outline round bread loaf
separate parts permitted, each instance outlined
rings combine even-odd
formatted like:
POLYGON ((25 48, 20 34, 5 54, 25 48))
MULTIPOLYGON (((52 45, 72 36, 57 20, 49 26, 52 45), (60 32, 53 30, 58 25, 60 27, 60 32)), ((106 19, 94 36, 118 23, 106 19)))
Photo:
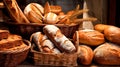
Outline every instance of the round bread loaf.
POLYGON ((120 44, 120 28, 113 26, 112 26, 108 27, 108 28, 104 30, 104 34, 107 40, 109 40, 111 42, 118 44, 120 44))
POLYGON ((45 23, 50 24, 56 24, 58 21, 58 16, 54 13, 50 12, 44 15, 44 19, 43 19, 45 23))
POLYGON ((43 16, 44 12, 44 9, 40 4, 36 3, 31 3, 29 4, 25 7, 24 12, 25 15, 29 20, 30 21, 34 23, 42 23, 43 16))
POLYGON ((94 54, 93 50, 88 46, 84 45, 80 45, 78 48, 78 62, 81 64, 86 65, 90 65, 92 62, 94 54))
POLYGON ((111 25, 100 24, 96 24, 94 27, 94 29, 98 31, 103 33, 104 30, 110 26, 111 25))
POLYGON ((120 65, 120 46, 117 45, 112 43, 105 43, 97 47, 94 51, 94 61, 99 64, 108 65, 120 65))
MULTIPOLYGON (((83 44, 85 44, 91 46, 97 46, 105 42, 104 37, 105 36, 101 33, 97 31, 93 30, 80 30, 78 31, 79 35, 79 42, 83 44)), ((75 38, 73 35, 73 40, 75 38)))

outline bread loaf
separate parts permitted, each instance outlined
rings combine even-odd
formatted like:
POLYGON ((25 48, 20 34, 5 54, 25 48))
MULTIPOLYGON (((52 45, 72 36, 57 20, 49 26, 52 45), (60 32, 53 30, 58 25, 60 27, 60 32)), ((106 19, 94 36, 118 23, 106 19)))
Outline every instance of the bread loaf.
POLYGON ((31 22, 36 23, 42 23, 43 16, 44 12, 44 9, 40 4, 36 3, 31 3, 29 4, 25 7, 24 12, 25 15, 31 22))
POLYGON ((43 29, 43 30, 46 35, 47 37, 48 35, 48 37, 56 46, 58 48, 63 52, 71 53, 76 51, 76 47, 74 45, 66 36, 62 34, 60 29, 54 25, 46 25, 43 29))
POLYGON ((62 11, 62 10, 61 6, 55 5, 50 5, 51 12, 58 14, 62 11))
POLYGON ((94 29, 102 33, 103 33, 105 29, 109 27, 111 25, 101 24, 96 24, 94 27, 94 29))
POLYGON ((88 65, 90 65, 92 62, 94 54, 93 50, 88 46, 84 45, 80 45, 78 48, 78 60, 79 64, 88 65))
POLYGON ((120 65, 120 46, 116 45, 118 44, 109 43, 105 43, 97 47, 94 51, 94 61, 99 64, 108 65, 120 65))
POLYGON ((0 40, 3 39, 4 39, 8 38, 9 34, 10 34, 8 30, 0 30, 0 40))
POLYGON ((54 13, 50 12, 44 15, 44 20, 43 18, 44 23, 51 24, 56 24, 58 21, 58 16, 54 13))
POLYGON ((40 52, 47 53, 60 53, 60 52, 55 46, 48 38, 45 34, 44 36, 41 32, 36 32, 32 34, 31 37, 30 41, 32 41, 32 39, 37 46, 40 52))
POLYGON ((120 44, 120 28, 113 26, 112 26, 108 27, 108 28, 104 30, 104 34, 107 40, 109 40, 111 42, 118 44, 120 44))
POLYGON ((18 23, 30 23, 30 22, 26 17, 20 8, 16 1, 17 0, 3 0, 3 2, 5 6, 10 14, 11 18, 17 22, 18 23))
POLYGON ((7 39, 4 39, 0 40, 0 50, 5 50, 11 48, 16 47, 21 45, 23 41, 22 42, 22 37, 18 35, 12 34, 10 35, 9 35, 7 39))
MULTIPOLYGON (((99 31, 84 29, 86 30, 80 30, 78 31, 79 35, 79 41, 81 44, 85 44, 91 46, 97 46, 105 42, 104 35, 102 33, 98 32, 99 31)), ((73 40, 75 38, 73 35, 73 40)))

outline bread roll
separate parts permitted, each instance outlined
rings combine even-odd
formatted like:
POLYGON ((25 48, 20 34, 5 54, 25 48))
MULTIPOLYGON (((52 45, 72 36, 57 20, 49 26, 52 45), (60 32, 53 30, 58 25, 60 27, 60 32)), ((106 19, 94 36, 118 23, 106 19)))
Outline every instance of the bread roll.
POLYGON ((97 47, 94 51, 94 61, 99 64, 108 65, 120 65, 120 46, 117 45, 112 43, 105 43, 97 47))
POLYGON ((74 45, 66 36, 62 34, 59 28, 53 25, 46 25, 43 29, 43 30, 46 35, 47 37, 48 35, 48 37, 56 46, 58 48, 63 52, 71 53, 76 51, 76 47, 74 45))
POLYGON ((50 12, 44 15, 44 20, 43 18, 44 23, 51 24, 56 24, 58 21, 58 16, 54 13, 50 12))
MULTIPOLYGON (((84 44, 91 46, 97 46, 105 42, 104 37, 104 35, 102 33, 98 32, 99 31, 84 29, 86 30, 80 30, 78 31, 79 35, 79 43, 84 44)), ((73 35, 73 40, 75 38, 73 35)))
POLYGON ((78 49, 78 62, 81 64, 86 65, 90 65, 92 62, 94 54, 93 50, 88 46, 84 45, 80 45, 78 49))
POLYGON ((94 29, 102 33, 103 33, 105 29, 109 27, 111 25, 101 24, 96 24, 94 27, 94 29))
POLYGON ((104 30, 104 34, 107 40, 109 40, 111 42, 118 44, 120 44, 120 28, 113 26, 112 26, 108 27, 108 28, 104 30))
POLYGON ((34 23, 42 23, 43 16, 44 12, 44 9, 40 4, 36 3, 31 3, 27 5, 24 10, 24 13, 29 20, 34 23))

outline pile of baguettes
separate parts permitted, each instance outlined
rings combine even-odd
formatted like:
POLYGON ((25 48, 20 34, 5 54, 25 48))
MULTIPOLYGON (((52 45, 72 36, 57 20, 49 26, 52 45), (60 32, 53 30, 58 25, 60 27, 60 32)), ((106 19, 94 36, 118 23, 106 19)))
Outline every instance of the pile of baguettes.
POLYGON ((82 19, 84 18, 79 18, 77 17, 83 14, 83 12, 88 12, 88 9, 80 9, 80 8, 79 4, 77 7, 76 5, 76 8, 67 12, 68 13, 63 12, 62 7, 58 5, 50 5, 49 2, 46 2, 44 6, 40 5, 42 4, 34 3, 30 3, 27 5, 26 6, 24 9, 25 10, 21 10, 19 6, 16 1, 16 0, 3 0, 4 4, 8 10, 13 20, 14 20, 18 23, 32 23, 47 24, 78 24, 83 21, 88 20, 95 21, 98 19, 94 18, 90 18, 82 19), (9 2, 11 1, 11 3, 9 2))
POLYGON ((22 37, 18 35, 14 34, 12 34, 7 30, 0 30, 0 51, 11 51, 11 52, 15 50, 22 49, 26 48, 27 46, 23 41, 22 37))
MULTIPOLYGON (((86 65, 88 65, 92 63, 92 61, 98 64, 107 65, 120 65, 120 28, 115 26, 102 24, 97 24, 94 26, 94 30, 87 30, 89 29, 84 30, 80 30, 78 31, 79 35, 79 43, 80 43, 78 55, 79 63, 86 65)), ((76 36, 73 36, 73 40, 75 37, 76 36)))

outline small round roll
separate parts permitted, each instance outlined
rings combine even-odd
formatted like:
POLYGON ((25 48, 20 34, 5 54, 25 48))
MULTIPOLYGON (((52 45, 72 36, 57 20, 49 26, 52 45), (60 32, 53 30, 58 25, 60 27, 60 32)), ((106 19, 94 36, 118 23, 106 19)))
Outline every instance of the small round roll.
POLYGON ((90 65, 92 62, 94 54, 93 50, 88 46, 84 45, 80 45, 78 49, 78 62, 81 64, 86 65, 90 65))
POLYGON ((58 16, 54 13, 50 12, 44 15, 44 20, 43 18, 44 23, 49 24, 56 24, 58 21, 58 16))
POLYGON ((120 44, 120 28, 114 26, 110 26, 112 27, 109 27, 106 29, 104 31, 105 38, 111 42, 118 44, 120 44))
MULTIPOLYGON (((79 43, 84 44, 91 46, 97 46, 105 42, 104 35, 101 33, 95 30, 91 30, 85 29, 87 30, 80 30, 78 31, 79 35, 79 43)), ((73 40, 75 38, 73 35, 73 40)))
POLYGON ((94 61, 99 64, 106 65, 120 65, 120 46, 116 45, 118 44, 108 43, 107 42, 101 45, 96 48, 95 47, 94 54, 94 61))

